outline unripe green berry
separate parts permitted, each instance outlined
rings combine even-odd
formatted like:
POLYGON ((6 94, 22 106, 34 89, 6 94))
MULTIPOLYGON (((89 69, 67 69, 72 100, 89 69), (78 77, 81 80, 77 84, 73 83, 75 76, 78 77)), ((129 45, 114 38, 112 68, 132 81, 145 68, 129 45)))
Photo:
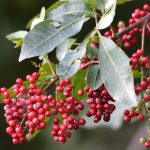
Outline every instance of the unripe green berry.
POLYGON ((139 142, 142 144, 146 144, 144 143, 148 140, 147 139, 142 137, 143 138, 140 138, 139 142))

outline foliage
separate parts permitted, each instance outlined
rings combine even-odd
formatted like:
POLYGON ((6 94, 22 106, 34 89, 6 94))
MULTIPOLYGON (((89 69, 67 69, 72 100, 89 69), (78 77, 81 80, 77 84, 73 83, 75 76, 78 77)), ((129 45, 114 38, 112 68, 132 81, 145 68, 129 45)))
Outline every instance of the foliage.
MULTIPOLYGON (((28 24, 29 31, 18 31, 7 36, 8 40, 12 41, 17 47, 21 46, 21 50, 19 58, 19 62, 29 58, 38 57, 42 62, 38 65, 40 73, 34 73, 26 77, 27 81, 23 81, 17 78, 15 85, 8 90, 5 87, 0 90, 2 101, 6 104, 6 109, 13 108, 12 104, 21 107, 23 102, 23 109, 28 115, 22 115, 23 123, 15 116, 13 124, 8 121, 10 128, 7 128, 7 132, 12 136, 14 144, 23 143, 25 139, 15 139, 12 133, 20 131, 23 134, 25 134, 28 141, 35 137, 46 125, 51 115, 58 115, 54 117, 52 133, 55 141, 65 143, 67 138, 71 137, 71 132, 67 130, 77 129, 81 126, 85 125, 85 118, 79 112, 84 109, 85 98, 90 108, 86 115, 89 117, 93 116, 95 124, 102 119, 106 122, 110 121, 110 115, 116 110, 117 114, 121 114, 124 109, 132 108, 134 115, 129 115, 130 113, 127 109, 125 113, 125 122, 130 122, 132 117, 138 116, 139 120, 143 120, 142 115, 147 113, 146 103, 142 100, 150 101, 149 85, 150 79, 145 72, 149 67, 149 62, 148 58, 143 56, 143 52, 144 46, 129 58, 125 53, 120 45, 124 44, 124 48, 128 48, 136 43, 136 38, 134 33, 142 33, 142 44, 144 43, 144 39, 146 32, 149 36, 149 32, 146 28, 146 24, 150 17, 149 12, 150 6, 145 4, 143 10, 137 10, 129 21, 129 27, 126 29, 124 22, 118 23, 118 31, 116 32, 111 25, 114 19, 117 4, 124 4, 126 0, 83 0, 68 0, 64 1, 58 1, 46 10, 43 6, 40 14, 33 18, 28 24), (82 28, 84 28, 84 24, 88 24, 90 20, 95 21, 95 27, 90 34, 86 35, 83 41, 79 41, 77 35, 81 33, 82 28), (49 91, 54 87, 56 98, 52 98, 49 91), (135 85, 134 79, 141 79, 140 87, 135 85), (40 110, 29 107, 35 107, 35 105, 40 105, 40 110), (49 55, 57 60, 53 62, 49 59, 49 55), (37 119, 41 115, 45 115, 42 121, 37 119), (140 95, 142 103, 136 102, 140 95), (108 30, 108 26, 111 29, 104 34, 104 29, 108 30), (52 52, 56 52, 56 56, 52 56, 52 52), (21 129, 24 122, 25 130, 21 129), (143 18, 139 20, 136 18, 143 18), (25 100, 29 101, 27 104, 25 100), (15 100, 18 102, 16 105, 15 100)), ((118 115, 117 127, 121 125, 121 116, 118 115)), ((114 125, 113 120, 111 120, 110 125, 114 125)))

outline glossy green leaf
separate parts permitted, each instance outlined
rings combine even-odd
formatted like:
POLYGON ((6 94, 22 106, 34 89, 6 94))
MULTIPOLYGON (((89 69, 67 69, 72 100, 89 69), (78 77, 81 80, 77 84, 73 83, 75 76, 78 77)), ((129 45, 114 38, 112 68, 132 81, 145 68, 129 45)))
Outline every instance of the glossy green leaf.
POLYGON ((100 62, 101 77, 104 84, 110 95, 117 101, 124 103, 130 107, 137 104, 137 98, 134 89, 134 83, 131 68, 130 70, 129 60, 128 56, 110 39, 103 36, 100 36, 99 51, 98 57, 100 62))
MULTIPOLYGON (((138 107, 138 112, 139 114, 143 114, 145 116, 147 114, 147 110, 146 106, 147 105, 149 105, 149 103, 148 101, 146 105, 145 104, 145 101, 142 101, 141 98, 138 100, 138 104, 137 109, 138 107)), ((140 97, 141 97, 141 96, 140 95, 140 97)))
POLYGON ((87 79, 87 83, 90 88, 95 90, 99 88, 102 84, 102 82, 100 70, 100 66, 98 65, 89 65, 88 68, 87 79))
POLYGON ((57 47, 56 52, 57 57, 59 61, 61 61, 70 49, 76 40, 77 39, 69 38, 67 39, 57 47))
POLYGON ((47 78, 47 77, 51 75, 51 71, 48 63, 43 63, 45 64, 41 64, 43 65, 41 66, 39 71, 40 73, 40 75, 39 80, 43 80, 47 78))
POLYGON ((57 66, 57 67, 56 71, 58 76, 59 76, 61 80, 67 79, 71 77, 79 70, 80 66, 79 66, 81 62, 80 62, 81 57, 82 58, 86 51, 86 42, 84 42, 80 45, 74 50, 69 51, 57 66), (79 61, 77 61, 78 59, 79 61))
POLYGON ((96 0, 83 0, 88 7, 94 9, 96 9, 96 0))
POLYGON ((136 78, 141 78, 141 76, 142 76, 140 72, 136 70, 132 70, 133 77, 136 78))
POLYGON ((71 15, 76 15, 80 16, 83 15, 87 15, 93 13, 93 11, 87 7, 86 6, 83 2, 72 2, 64 4, 63 5, 54 10, 49 13, 47 17, 48 19, 52 19, 54 21, 62 22, 62 21, 66 16, 71 15))
POLYGON ((70 78, 71 77, 77 73, 80 68, 81 62, 80 60, 75 60, 68 68, 64 74, 59 76, 61 81, 63 81, 70 78))
POLYGON ((117 1, 115 0, 110 1, 110 0, 108 1, 112 3, 107 3, 110 5, 106 5, 104 11, 105 12, 101 18, 97 26, 99 30, 100 29, 104 29, 108 27, 109 25, 110 27, 110 25, 113 21, 115 15, 116 5, 117 1))
MULTIPOLYGON (((63 4, 67 2, 68 1, 63 0, 65 1, 59 1, 50 6, 46 11, 46 17, 48 13, 53 10, 57 8, 63 4)), ((26 28, 30 29, 31 27, 31 23, 32 25, 33 20, 40 17, 40 14, 37 15, 30 20, 26 26, 26 28)))
POLYGON ((86 82, 84 82, 86 74, 86 71, 82 70, 79 70, 77 74, 74 76, 72 80, 73 80, 73 93, 74 97, 79 99, 80 100, 81 100, 86 96, 78 97, 78 92, 80 89, 84 89, 85 85, 86 87, 86 82))
POLYGON ((96 0, 96 3, 97 9, 101 11, 102 13, 103 14, 107 13, 111 8, 113 6, 114 0, 96 0))
POLYGON ((98 53, 98 49, 90 46, 87 46, 86 53, 89 59, 93 59, 97 57, 98 53))
POLYGON ((45 17, 45 9, 44 6, 41 10, 40 16, 37 18, 36 18, 32 21, 31 28, 32 30, 35 26, 36 25, 40 23, 40 22, 44 21, 45 17))
POLYGON ((27 31, 17 31, 17 32, 7 35, 6 38, 14 43, 16 43, 20 40, 24 39, 25 37, 28 33, 27 31))
POLYGON ((17 41, 15 46, 14 47, 14 48, 18 48, 22 46, 23 42, 23 39, 17 41))
POLYGON ((58 46, 60 44, 66 39, 78 33, 81 29, 83 25, 85 17, 73 16, 72 15, 68 17, 68 18, 60 27, 56 28, 55 27, 50 20, 42 21, 44 22, 40 23, 33 28, 25 38, 23 45, 21 49, 21 53, 19 59, 19 61, 21 61, 27 58, 29 58, 42 55, 46 53, 48 53, 54 50, 54 48, 58 46))

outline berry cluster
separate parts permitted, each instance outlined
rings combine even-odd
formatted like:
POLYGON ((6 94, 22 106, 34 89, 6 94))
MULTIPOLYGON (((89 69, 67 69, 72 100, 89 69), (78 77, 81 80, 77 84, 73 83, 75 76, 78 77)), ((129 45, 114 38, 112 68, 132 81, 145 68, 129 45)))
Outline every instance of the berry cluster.
POLYGON ((130 65, 132 70, 135 70, 142 76, 143 80, 141 81, 140 82, 135 88, 135 91, 138 96, 142 91, 144 93, 144 97, 143 98, 145 102, 146 102, 150 101, 149 90, 150 92, 150 76, 145 76, 145 73, 149 67, 150 61, 148 57, 144 57, 143 54, 143 50, 139 49, 134 53, 133 53, 132 57, 130 59, 130 65), (143 69, 143 74, 141 71, 141 66, 143 69))
MULTIPOLYGON (((147 75, 147 71, 150 67, 149 67, 150 62, 149 58, 144 56, 144 54, 143 50, 139 49, 134 53, 133 53, 130 59, 130 64, 131 68, 133 71, 137 71, 140 74, 141 78, 137 79, 135 79, 135 83, 137 84, 135 87, 135 93, 138 95, 136 96, 141 95, 141 100, 138 101, 138 104, 136 108, 132 108, 134 109, 132 111, 126 110, 123 112, 125 116, 124 119, 125 122, 130 122, 132 118, 138 117, 138 120, 143 120, 145 118, 146 112, 149 113, 150 109, 150 76, 147 75), (141 112, 145 112, 144 114, 141 112)), ((140 138, 140 142, 142 145, 143 143, 145 147, 150 148, 150 140, 147 138, 140 138)))
POLYGON ((135 117, 139 118, 137 119, 141 121, 144 119, 144 115, 142 114, 137 113, 139 112, 134 111, 124 110, 123 114, 126 115, 124 117, 124 121, 128 123, 132 120, 131 119, 135 118, 135 117))
POLYGON ((148 65, 149 61, 148 57, 144 57, 143 54, 144 53, 143 50, 139 49, 134 53, 133 53, 130 59, 130 61, 131 69, 134 70, 136 69, 137 70, 141 69, 141 67, 145 67, 145 69, 148 65))
POLYGON ((29 87, 26 86, 21 78, 16 79, 16 83, 13 87, 13 99, 11 96, 8 90, 4 87, 0 89, 0 91, 4 98, 4 102, 5 106, 4 106, 6 121, 8 124, 6 131, 12 138, 12 142, 15 144, 21 144, 25 142, 26 140, 26 134, 31 134, 35 133, 36 130, 41 130, 45 128, 46 127, 46 123, 44 121, 45 118, 50 116, 50 110, 49 112, 50 107, 50 103, 53 99, 52 95, 46 96, 42 95, 43 93, 41 89, 37 88, 36 83, 37 78, 38 80, 39 74, 36 72, 31 75, 27 75, 26 78, 29 84, 30 84, 29 87))
MULTIPOLYGON (((79 115, 79 111, 83 110, 84 108, 84 107, 83 103, 78 100, 73 96, 71 95, 72 93, 73 88, 70 83, 70 80, 66 80, 61 82, 60 82, 57 88, 56 89, 57 94, 61 97, 63 97, 64 98, 56 102, 56 101, 53 103, 52 112, 53 115, 59 115, 59 119, 58 117, 54 117, 53 121, 53 125, 52 129, 51 134, 54 138, 54 141, 58 142, 65 143, 67 139, 71 137, 71 130, 78 130, 81 126, 85 125, 86 121, 85 120, 80 118, 79 115)), ((81 90, 78 91, 78 96, 83 96, 84 92, 81 90)))
MULTIPOLYGON (((126 47, 127 49, 133 46, 137 43, 137 38, 138 40, 139 35, 141 35, 142 31, 142 26, 135 28, 131 31, 129 33, 125 34, 119 39, 115 42, 119 43, 121 42, 125 49, 126 47)), ((144 4, 143 7, 143 9, 137 9, 132 13, 132 17, 129 20, 129 24, 128 26, 134 25, 133 24, 138 22, 138 21, 149 13, 150 9, 150 5, 148 4, 144 4)), ((111 29, 103 34, 107 37, 112 38, 115 31, 116 32, 118 33, 123 31, 124 29, 125 31, 126 26, 124 22, 122 21, 120 21, 117 26, 117 31, 111 29)), ((145 34, 146 36, 150 36, 150 32, 147 30, 146 29, 145 34)))
POLYGON ((87 98, 87 103, 90 107, 90 109, 91 110, 87 111, 86 115, 89 117, 94 116, 93 122, 94 121, 96 123, 100 121, 103 117, 103 120, 106 122, 110 121, 110 119, 111 115, 115 109, 115 105, 110 103, 111 102, 115 102, 109 94, 103 84, 101 87, 96 90, 90 89, 87 85, 84 90, 87 92, 88 100, 87 98))

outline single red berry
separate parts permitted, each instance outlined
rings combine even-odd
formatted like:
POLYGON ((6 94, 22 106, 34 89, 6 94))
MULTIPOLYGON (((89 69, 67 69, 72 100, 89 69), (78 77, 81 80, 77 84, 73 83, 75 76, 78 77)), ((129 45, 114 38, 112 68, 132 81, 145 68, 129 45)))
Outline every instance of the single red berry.
POLYGON ((39 75, 39 73, 38 72, 34 72, 32 75, 35 80, 38 79, 39 75))
POLYGON ((61 93, 63 90, 64 89, 60 86, 59 85, 56 89, 57 94, 58 93, 61 93))
POLYGON ((16 81, 17 84, 22 85, 23 85, 23 80, 20 78, 19 77, 16 81))
POLYGON ((125 122, 129 123, 131 121, 131 117, 127 116, 125 116, 124 119, 125 122))
POLYGON ((143 120, 144 119, 144 115, 143 114, 139 114, 138 116, 138 120, 143 120))
POLYGON ((129 110, 124 110, 123 113, 124 115, 128 116, 130 114, 129 110))
POLYGON ((78 92, 78 96, 83 96, 84 92, 83 90, 79 90, 78 92))
POLYGON ((145 64, 148 63, 149 60, 148 57, 143 57, 141 60, 141 62, 145 64))
POLYGON ((145 147, 150 148, 150 141, 146 141, 144 145, 145 147))

